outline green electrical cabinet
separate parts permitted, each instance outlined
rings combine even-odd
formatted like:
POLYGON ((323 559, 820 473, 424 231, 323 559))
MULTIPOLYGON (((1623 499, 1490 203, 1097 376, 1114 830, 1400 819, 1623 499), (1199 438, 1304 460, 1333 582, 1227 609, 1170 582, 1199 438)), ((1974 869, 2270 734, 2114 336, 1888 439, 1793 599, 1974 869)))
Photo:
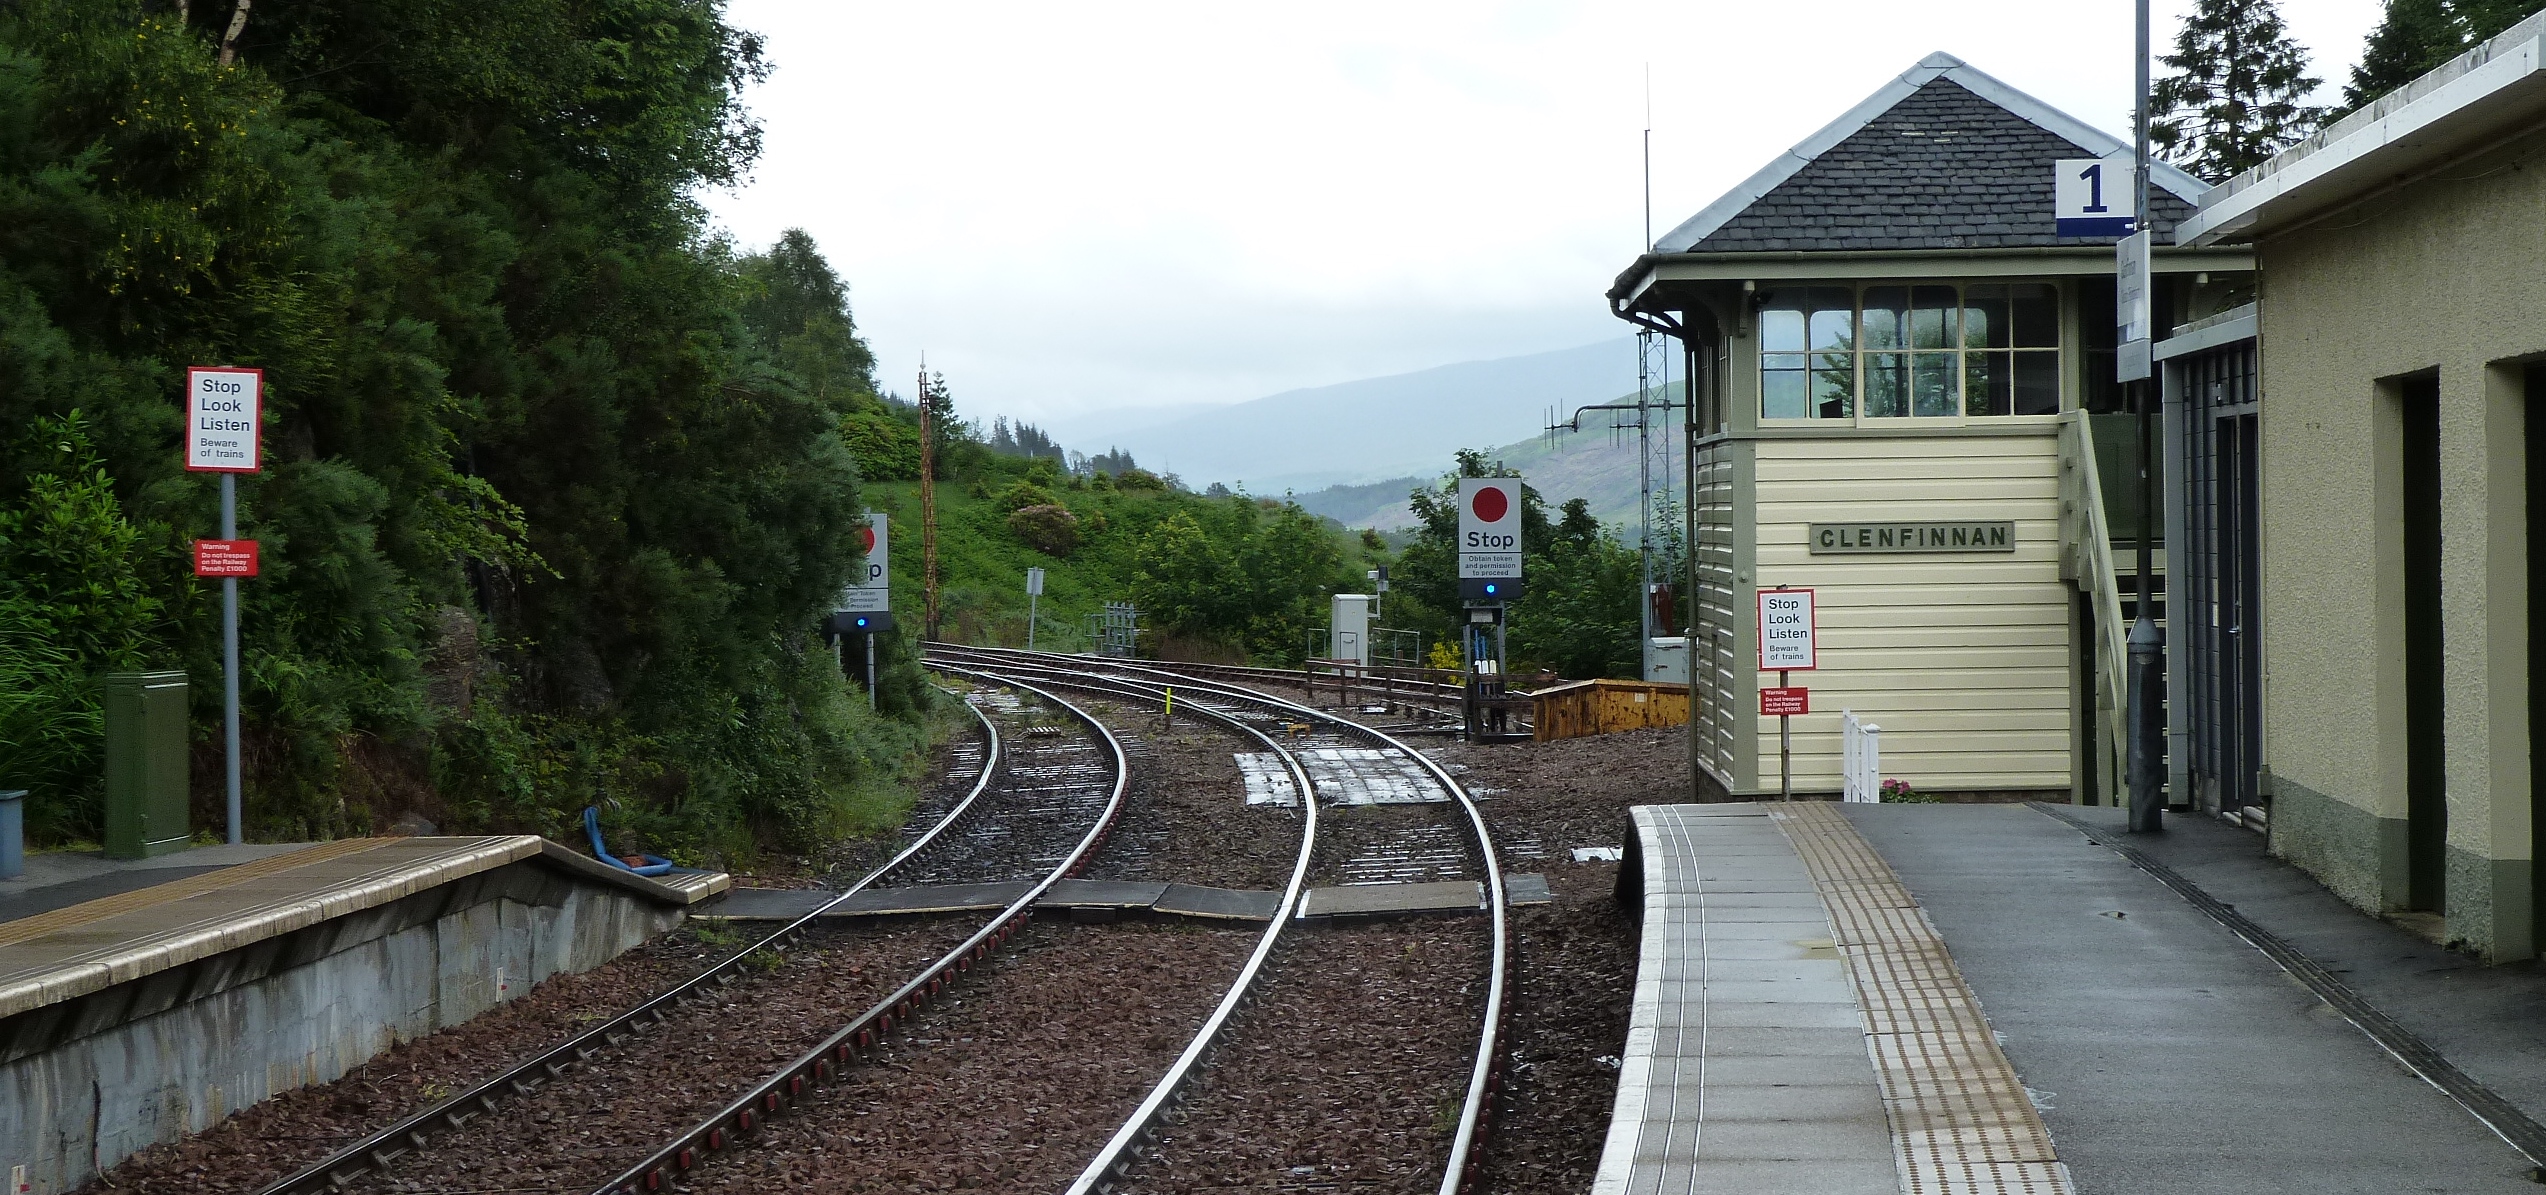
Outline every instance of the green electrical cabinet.
POLYGON ((104 680, 105 766, 105 853, 109 858, 137 859, 186 849, 190 841, 188 782, 189 708, 185 673, 178 671, 108 674, 104 680))

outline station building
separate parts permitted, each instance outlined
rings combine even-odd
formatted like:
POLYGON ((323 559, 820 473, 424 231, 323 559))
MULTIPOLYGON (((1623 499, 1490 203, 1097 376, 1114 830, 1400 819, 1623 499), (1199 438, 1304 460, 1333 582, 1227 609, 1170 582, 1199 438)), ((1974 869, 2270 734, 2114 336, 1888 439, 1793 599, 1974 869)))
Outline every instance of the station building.
POLYGON ((2431 935, 2505 961, 2537 955, 2541 907, 2535 747, 2546 705, 2540 572, 2546 553, 2537 495, 2546 491, 2546 369, 2546 14, 2540 14, 2208 193, 2176 230, 2186 248, 2251 250, 2258 283, 2252 303, 2179 328, 2156 349, 2167 368, 2168 517, 2178 534, 2183 632, 2170 642, 2173 783, 2204 807, 2238 815, 2264 807, 2273 849, 2371 912, 2420 914, 2431 935))
MULTIPOLYGON (((1690 663, 1699 766, 1737 798, 1779 790, 1778 722, 1760 715, 1755 614, 1754 592, 1783 584, 1816 590, 1821 666, 1793 680, 1810 688, 1812 712, 1795 723, 1795 790, 1828 793, 1840 788, 1843 709, 1881 727, 1881 773, 1928 790, 2109 802, 2119 790, 2124 632, 2137 600, 2126 554, 2141 508, 2137 427, 2114 384, 2114 238, 2059 237, 2055 221, 2054 164, 2127 153, 2121 141, 1943 53, 1930 56, 1664 236, 1621 275, 1608 297, 1620 317, 1678 338, 1693 391, 1689 488, 1698 523, 1690 663)), ((2207 317, 2248 298, 2252 253, 2242 246, 2164 247, 2155 256, 2160 323, 2207 317)), ((2160 245, 2204 191, 2197 179, 2161 166, 2152 189, 2160 245)))

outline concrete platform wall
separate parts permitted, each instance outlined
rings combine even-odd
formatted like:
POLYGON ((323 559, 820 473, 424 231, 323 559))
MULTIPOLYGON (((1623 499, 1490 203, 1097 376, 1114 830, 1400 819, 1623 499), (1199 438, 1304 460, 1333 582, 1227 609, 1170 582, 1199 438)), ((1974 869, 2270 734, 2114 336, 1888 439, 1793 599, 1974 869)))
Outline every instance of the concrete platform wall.
POLYGON ((232 987, 195 978, 192 987, 221 989, 0 1064, 0 1172, 25 1164, 33 1193, 72 1191, 139 1150, 207 1129, 241 1109, 296 1087, 332 1081, 394 1045, 468 1020, 553 975, 590 969, 680 922, 684 912, 630 893, 565 882, 528 860, 487 875, 458 900, 442 889, 408 898, 429 905, 390 905, 339 919, 330 953, 232 987))

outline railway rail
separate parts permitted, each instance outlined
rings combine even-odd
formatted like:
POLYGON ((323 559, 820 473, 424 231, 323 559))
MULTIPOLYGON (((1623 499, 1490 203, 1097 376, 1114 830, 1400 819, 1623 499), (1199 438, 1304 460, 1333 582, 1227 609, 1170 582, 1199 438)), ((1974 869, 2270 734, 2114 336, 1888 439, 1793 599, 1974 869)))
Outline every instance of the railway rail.
MULTIPOLYGON (((405 1158, 449 1145, 467 1125, 566 1079, 601 1053, 706 1001, 725 1000, 750 967, 784 956, 835 905, 902 872, 950 842, 1017 762, 1018 750, 977 706, 972 707, 985 735, 980 774, 964 797, 900 852, 818 907, 690 979, 648 999, 599 1026, 537 1052, 491 1077, 373 1133, 260 1190, 260 1195, 341 1191, 405 1158)), ((1099 814, 1031 889, 955 946, 789 1064, 751 1084, 741 1095, 643 1155, 593 1190, 602 1193, 654 1191, 733 1144, 837 1074, 965 977, 1028 922, 1036 901, 1055 883, 1082 870, 1121 812, 1128 769, 1120 745, 1099 721, 1051 693, 1010 681, 1080 721, 1112 761, 1099 814)))
POLYGON ((1489 899, 1491 945, 1487 991, 1478 1041, 1439 1188, 1441 1195, 1472 1189, 1476 1157, 1499 1083, 1498 1070, 1509 970, 1508 913, 1499 862, 1485 821, 1473 798, 1446 769, 1389 735, 1338 715, 1250 689, 1200 678, 1189 673, 1099 657, 1068 657, 932 644, 929 652, 938 661, 958 660, 989 675, 1010 678, 1033 676, 1035 683, 1165 705, 1169 686, 1174 687, 1176 708, 1232 728, 1271 747, 1292 775, 1308 817, 1297 862, 1278 914, 1222 1002, 1146 1098, 1069 1188, 1070 1195, 1104 1195, 1132 1169, 1137 1148, 1149 1141, 1206 1062, 1237 1009, 1247 1000, 1286 925, 1294 920, 1314 849, 1318 800, 1311 778, 1287 743, 1296 725, 1320 726, 1335 738, 1378 744, 1415 761, 1458 806, 1474 836, 1489 899))
MULTIPOLYGON (((1302 690, 1311 705, 1321 693, 1333 692, 1340 703, 1376 702, 1436 724, 1401 728, 1400 732, 1432 733, 1462 716, 1466 695, 1462 685, 1401 675, 1409 670, 1439 676, 1457 674, 1435 669, 1412 670, 1316 661, 1297 669, 1237 665, 1175 662, 1174 673, 1187 680, 1204 679, 1251 687, 1272 686, 1302 690)), ((1129 663, 1121 658, 1097 655, 1045 653, 1042 658, 1092 668, 1102 668, 1129 663)), ((926 644, 929 651, 968 652, 982 650, 939 642, 926 644)))

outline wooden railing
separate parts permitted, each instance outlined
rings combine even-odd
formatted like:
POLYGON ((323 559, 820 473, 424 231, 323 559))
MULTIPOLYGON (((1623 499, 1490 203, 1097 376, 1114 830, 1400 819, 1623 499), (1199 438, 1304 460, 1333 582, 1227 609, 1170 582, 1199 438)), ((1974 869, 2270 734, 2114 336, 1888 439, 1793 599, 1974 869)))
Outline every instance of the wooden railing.
MULTIPOLYGON (((2063 416, 2060 434, 2061 496, 2061 575, 2079 583, 2092 604, 2095 624, 2094 677, 2098 709, 2087 715, 2101 718, 2105 731, 2099 746, 2114 766, 2104 774, 2118 780, 2121 774, 2118 753, 2127 742, 2127 707, 2128 625, 2124 620, 2091 427, 2085 412, 2072 411, 2063 416)), ((2107 761, 2090 761, 2091 767, 2107 761)))

